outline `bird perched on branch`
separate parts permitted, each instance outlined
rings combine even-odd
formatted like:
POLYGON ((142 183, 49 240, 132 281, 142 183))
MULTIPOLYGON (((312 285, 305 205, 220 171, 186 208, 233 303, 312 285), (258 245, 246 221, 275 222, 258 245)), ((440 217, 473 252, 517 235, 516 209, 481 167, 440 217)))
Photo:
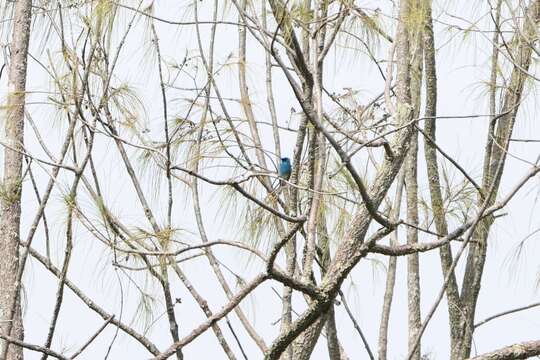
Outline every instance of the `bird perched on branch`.
POLYGON ((285 180, 289 180, 291 174, 292 168, 290 160, 288 157, 282 157, 279 165, 279 169, 278 172, 280 177, 285 180))

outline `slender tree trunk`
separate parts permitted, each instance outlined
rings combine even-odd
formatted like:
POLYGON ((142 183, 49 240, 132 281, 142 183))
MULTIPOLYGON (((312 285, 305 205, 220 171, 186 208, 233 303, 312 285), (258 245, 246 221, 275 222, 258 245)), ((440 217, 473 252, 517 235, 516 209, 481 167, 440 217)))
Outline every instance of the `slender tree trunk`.
MULTIPOLYGON (((294 184, 298 184, 300 173, 300 165, 303 154, 303 149, 307 136, 308 120, 307 116, 302 116, 297 133, 293 158, 293 166, 291 176, 289 181, 294 184)), ((292 289, 284 285, 282 299, 281 332, 283 333, 289 329, 292 323, 292 289)), ((297 271, 296 267, 297 257, 296 249, 297 243, 296 234, 289 240, 285 246, 286 266, 286 273, 293 277, 297 271)), ((309 54, 310 45, 309 38, 309 33, 306 29, 301 32, 302 40, 302 48, 301 49, 295 34, 290 25, 285 21, 282 30, 287 36, 290 41, 297 46, 297 50, 305 54, 309 54)), ((298 205, 298 191, 296 187, 290 187, 287 192, 286 201, 292 216, 296 216, 299 212, 298 205)), ((281 1, 272 0, 268 1, 276 22, 281 20, 280 11, 286 7, 281 1)), ((313 83, 302 82, 302 87, 304 98, 311 103, 313 96, 313 83)), ((284 360, 293 360, 293 346, 289 346, 280 358, 284 360)), ((304 0, 303 5, 305 9, 311 9, 311 0, 304 0)), ((292 63, 296 63, 295 58, 288 54, 289 59, 292 63)))
MULTIPOLYGON (((0 223, 2 230, 0 238, 0 331, 4 334, 22 341, 24 337, 20 301, 16 304, 14 317, 11 313, 16 296, 19 259, 19 248, 21 205, 22 171, 23 156, 21 152, 24 147, 24 124, 26 80, 27 70, 27 58, 30 34, 31 14, 31 0, 17 0, 15 4, 8 82, 8 95, 5 119, 5 133, 7 144, 4 154, 4 170, 0 204, 1 208, 0 223)), ((0 341, 0 356, 10 360, 18 360, 23 359, 22 347, 10 346, 4 341, 0 341)))
MULTIPOLYGON (((412 64, 411 65, 411 98, 413 106, 414 118, 418 118, 420 111, 420 93, 422 82, 422 67, 423 43, 422 39, 424 16, 424 9, 423 2, 415 0, 410 2, 410 10, 409 27, 412 64)), ((416 339, 421 327, 419 253, 407 255, 408 314, 409 350, 414 346, 416 339)), ((404 166, 407 201, 407 222, 413 225, 418 225, 419 220, 418 207, 418 181, 417 177, 418 147, 418 132, 416 128, 411 137, 409 150, 407 156, 404 166)), ((407 227, 407 244, 418 244, 418 229, 411 227, 407 227)), ((421 346, 418 346, 416 350, 413 354, 412 360, 420 360, 421 352, 421 346)))
MULTIPOLYGON (((260 166, 267 169, 266 162, 261 140, 260 137, 259 132, 253 111, 247 82, 246 71, 246 30, 245 26, 239 26, 238 30, 239 32, 239 57, 238 61, 239 71, 239 83, 240 97, 242 108, 247 120, 255 149, 256 156, 260 166)), ((247 11, 247 0, 242 0, 241 3, 242 11, 247 11)), ((239 15, 239 23, 243 25, 243 17, 239 15)), ((266 178, 265 181, 269 181, 266 178)))
POLYGON ((327 343, 329 359, 332 360, 340 360, 342 357, 338 339, 336 326, 335 317, 334 307, 332 305, 329 310, 325 327, 327 335, 327 343))
MULTIPOLYGON (((418 253, 407 255, 407 277, 408 299, 408 312, 409 352, 414 345, 421 326, 420 299, 420 286, 419 257, 418 253)), ((417 163, 418 141, 417 132, 411 138, 410 148, 405 165, 405 170, 407 201, 407 220, 409 224, 418 225, 418 195, 417 172, 417 163)), ((416 228, 407 227, 407 244, 414 244, 418 243, 418 232, 416 228)), ((413 355, 412 360, 420 360, 420 347, 419 345, 413 355)))
MULTIPOLYGON (((389 259, 383 304, 381 316, 381 320, 379 329, 378 352, 378 360, 387 360, 388 337, 388 333, 390 314, 393 298, 395 284, 397 264, 397 257, 391 256, 389 259)), ((391 218, 394 222, 399 218, 402 196, 404 180, 404 173, 401 171, 397 181, 397 185, 396 194, 392 208, 391 214, 391 218)), ((394 231, 390 236, 390 244, 394 246, 398 244, 397 231, 394 231)))
MULTIPOLYGON (((484 195, 479 198, 480 205, 487 201, 488 206, 495 203, 505 165, 506 157, 520 104, 525 83, 528 77, 527 72, 531 63, 532 45, 537 36, 537 27, 540 20, 540 0, 533 0, 525 11, 522 28, 517 30, 511 43, 516 45, 512 49, 514 64, 508 85, 503 94, 503 107, 501 113, 505 114, 497 120, 494 135, 494 145, 491 149, 490 155, 486 157, 486 163, 482 187, 484 195)), ((467 358, 470 354, 474 329, 475 312, 486 258, 489 232, 494 220, 492 215, 481 221, 477 227, 473 236, 474 241, 470 246, 461 295, 463 319, 459 325, 462 336, 458 354, 456 359, 467 358)))
MULTIPOLYGON (((332 305, 328 312, 325 327, 327 339, 327 343, 328 355, 330 360, 347 360, 348 358, 340 343, 337 331, 334 306, 332 305)), ((330 238, 327 227, 327 219, 322 214, 316 223, 317 229, 317 245, 320 252, 318 258, 322 273, 323 275, 331 261, 330 242, 330 238)), ((323 165, 321 171, 322 173, 326 173, 327 157, 327 151, 324 138, 320 136, 320 161, 323 165)))
MULTIPOLYGON (((438 234, 444 236, 448 234, 448 228, 443 201, 438 165, 437 151, 435 145, 430 141, 436 141, 437 92, 437 81, 435 51, 432 16, 431 2, 427 2, 424 38, 425 40, 424 59, 426 94, 425 122, 424 131, 427 136, 424 142, 424 149, 431 203, 432 210, 436 229, 438 234)), ((449 305, 448 310, 450 324, 459 324, 461 318, 459 292, 455 274, 453 272, 449 278, 448 285, 446 288, 446 297, 449 305)), ((440 258, 443 275, 446 279, 450 270, 453 258, 450 245, 445 245, 440 248, 440 258)), ((450 325, 450 338, 452 353, 451 358, 455 359, 455 352, 460 337, 458 326, 450 325)))

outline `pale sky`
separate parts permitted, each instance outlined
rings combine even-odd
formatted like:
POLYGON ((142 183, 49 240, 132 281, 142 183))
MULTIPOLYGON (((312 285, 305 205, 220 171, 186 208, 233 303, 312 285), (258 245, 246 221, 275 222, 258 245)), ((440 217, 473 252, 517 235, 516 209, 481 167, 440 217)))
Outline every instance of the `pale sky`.
MULTIPOLYGON (((529 238, 518 262, 509 261, 518 243, 540 225, 537 213, 538 179, 534 179, 513 200, 493 228, 478 306, 477 320, 505 310, 539 301, 536 280, 539 273, 537 236, 529 238)), ((489 77, 489 42, 481 35, 470 33, 465 37, 443 24, 469 25, 451 14, 476 22, 484 30, 490 25, 484 2, 474 9, 467 0, 435 2, 436 33, 439 88, 438 115, 488 114, 486 81, 489 77)), ((140 298, 132 281, 124 273, 113 271, 110 255, 81 225, 77 225, 74 253, 68 277, 101 306, 127 323, 132 323, 140 298)), ((161 102, 155 62, 143 61, 149 45, 143 22, 139 21, 128 36, 118 63, 115 84, 128 83, 142 100, 147 114, 139 115, 148 122, 149 137, 161 141, 161 102)), ((378 262, 363 259, 349 276, 342 289, 372 348, 376 352, 385 275, 381 262, 387 265, 387 257, 369 256, 378 262)), ((114 212, 130 226, 148 227, 113 143, 99 135, 95 158, 107 202, 114 212)), ((341 50, 328 56, 324 74, 327 89, 338 93, 348 86, 359 91, 359 102, 366 103, 383 90, 384 84, 376 67, 357 51, 341 50)), ((25 278, 25 341, 41 345, 45 341, 58 282, 33 258, 27 266, 25 278)), ((478 180, 481 175, 482 157, 487 121, 483 118, 443 119, 438 121, 438 144, 455 158, 478 180)), ((540 309, 534 309, 487 323, 475 333, 473 354, 493 350, 512 343, 536 339, 540 331, 540 309)), ((78 348, 103 322, 67 289, 53 345, 54 351, 69 349, 68 354, 78 348)), ((241 304, 268 344, 279 334, 280 300, 271 288, 281 293, 281 285, 268 281, 241 304)), ((400 257, 389 334, 389 359, 404 359, 407 352, 406 260, 400 257)), ((223 209, 221 189, 201 184, 203 214, 209 238, 241 240, 241 231, 223 209)), ((236 26, 220 25, 216 40, 216 64, 222 64, 232 52, 231 65, 218 74, 220 92, 227 97, 237 97, 238 82, 234 60, 238 39, 236 26)), ((195 54, 197 50, 194 27, 181 27, 156 22, 164 59, 180 62, 186 53, 195 54)), ((31 93, 28 108, 50 147, 57 153, 65 128, 42 93, 31 93)), ((212 310, 216 311, 227 301, 205 259, 200 258, 181 265, 194 285, 208 300, 212 310)), ((248 44, 248 79, 257 117, 269 121, 264 94, 264 53, 259 45, 251 40, 248 44)), ((446 303, 442 301, 422 340, 422 353, 432 353, 435 359, 447 359, 449 350, 446 303)), ((442 283, 438 251, 420 255, 423 318, 433 303, 442 283)), ((157 285, 141 272, 128 274, 158 300, 154 313, 155 324, 147 336, 162 350, 172 344, 157 285)), ((181 338, 206 318, 182 284, 174 280, 172 284, 173 298, 181 298, 183 302, 175 307, 181 338)), ((194 243, 200 242, 194 221, 190 195, 182 184, 175 187, 174 224, 185 230, 178 235, 194 243)), ((65 213, 61 191, 54 191, 47 213, 56 263, 61 265, 65 234, 65 213)), ((530 82, 527 91, 527 98, 520 112, 514 138, 540 138, 539 126, 536 120, 536 83, 530 82)), ((214 250, 220 261, 248 280, 262 269, 261 264, 242 251, 219 247, 214 250)), ((366 359, 367 355, 342 305, 336 311, 339 338, 350 359, 366 359)), ((220 359, 225 357, 212 331, 208 331, 182 350, 186 359, 220 359)), ((287 125, 291 106, 300 109, 279 69, 274 69, 274 88, 280 124, 287 125)), ((108 359, 147 359, 150 355, 145 349, 120 331, 108 359)), ((154 15, 171 20, 193 20, 186 1, 159 0, 154 15)), ((79 359, 103 359, 117 328, 110 325, 79 359)), ((28 91, 52 91, 53 84, 35 61, 29 60, 28 91)), ((509 156, 501 194, 505 193, 529 167, 521 161, 509 156)), ((26 236, 37 204, 28 181, 24 189, 22 238, 26 236)), ((232 313, 228 316, 251 360, 261 358, 260 352, 232 313)), ((540 150, 539 144, 512 144, 511 154, 534 162, 540 150)), ((164 220, 166 192, 164 187, 149 199, 159 219, 164 220)), ((170 116, 185 114, 185 105, 178 100, 181 91, 168 90, 170 116)), ((40 31, 34 31, 30 53, 46 62, 40 31)), ((383 14, 391 15, 391 3, 387 1, 358 1, 360 6, 370 8, 380 7, 383 14)), ((28 126, 26 132, 28 152, 37 156, 44 155, 28 126)), ((421 149, 419 156, 420 193, 429 200, 421 149)), ((291 155, 294 147, 294 134, 282 133, 282 153, 291 155)), ((212 1, 199 1, 201 19, 210 20, 212 1)), ((312 359, 327 359, 326 343, 320 338, 312 359)), ((224 320, 219 325, 236 354, 242 357, 224 320)), ((79 201, 92 217, 96 215, 95 209, 82 190, 79 201)), ((44 251, 44 236, 41 227, 33 242, 37 249, 44 251)), ((44 47, 57 52, 58 39, 53 32, 44 47)), ((155 179, 150 171, 144 178, 147 191, 155 190, 155 179)), ((117 30, 124 29, 132 11, 121 10, 123 14, 117 30)), ((449 163, 445 163, 456 184, 463 180, 458 172, 449 163)), ((271 134, 267 129, 262 133, 265 145, 272 151, 271 134)), ((63 173, 59 189, 66 191, 71 177, 63 173)), ((223 15, 235 20, 236 12, 231 3, 223 15)), ((380 41, 378 57, 386 57, 387 45, 380 41)), ((295 310, 301 312, 305 302, 296 295, 295 310)), ((47 177, 41 171, 37 176, 43 190, 47 177)), ((37 359, 42 354, 26 351, 26 359, 37 359)), ((241 114, 237 105, 229 103, 233 116, 241 114)), ((1 79, 0 96, 5 98, 5 76, 1 79)), ((215 178, 224 179, 227 172, 215 172, 215 178)), ((236 283, 230 273, 224 270, 231 285, 236 283)), ((202 34, 208 37, 210 26, 204 25, 202 34)), ((296 128, 298 118, 293 117, 290 126, 296 128)), ((194 84, 180 81, 178 85, 188 87, 194 84)), ((420 233, 420 241, 433 240, 420 233)), ((327 112, 335 109, 327 102, 327 112)))

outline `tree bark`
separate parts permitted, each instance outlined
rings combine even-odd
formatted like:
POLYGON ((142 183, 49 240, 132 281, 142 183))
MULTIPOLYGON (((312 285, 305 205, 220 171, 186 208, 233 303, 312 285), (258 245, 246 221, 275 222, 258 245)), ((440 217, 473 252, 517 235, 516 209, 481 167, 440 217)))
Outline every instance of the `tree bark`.
MULTIPOLYGON (((424 132, 431 140, 436 141, 437 92, 437 82, 436 65, 431 2, 428 2, 426 11, 424 63, 425 71, 426 96, 425 121, 424 132)), ((448 234, 448 224, 446 219, 441 187, 438 165, 437 149, 434 144, 426 138, 424 144, 424 149, 431 204, 435 225, 438 234, 444 236, 448 234)), ((446 289, 446 297, 449 304, 448 308, 449 324, 459 324, 461 318, 459 292, 455 274, 451 273, 449 279, 446 289)), ((447 278, 453 259, 450 245, 445 245, 440 248, 440 257, 443 276, 447 278)), ((455 358, 454 354, 460 335, 458 327, 450 325, 450 338, 452 353, 451 359, 455 358)))
MULTIPOLYGON (((8 94, 5 121, 5 136, 9 147, 5 147, 4 156, 4 172, 0 204, 1 208, 0 223, 2 230, 0 238, 0 290, 0 331, 5 335, 22 341, 24 336, 20 301, 16 301, 17 278, 19 263, 19 248, 21 205, 22 171, 24 140, 24 124, 27 65, 27 58, 30 35, 31 13, 32 0, 19 0, 14 3, 14 13, 8 81, 8 94), (15 314, 10 313, 16 300, 15 314)), ((23 359, 22 347, 9 345, 6 341, 0 340, 0 355, 8 360, 19 360, 23 359)))
MULTIPOLYGON (((397 256, 390 256, 388 266, 384 297, 379 330, 378 351, 378 360, 387 360, 388 337, 388 333, 390 314, 393 298, 396 277, 397 261, 397 256)), ((395 197, 391 212, 393 221, 399 220, 404 181, 404 174, 402 170, 399 176, 397 182, 396 196, 395 197)), ((398 245, 398 238, 397 231, 394 231, 390 236, 390 245, 394 246, 398 245)))
MULTIPOLYGON (((411 68, 411 98, 414 110, 413 114, 414 118, 418 118, 420 111, 420 92, 422 84, 422 68, 423 42, 422 36, 424 29, 423 24, 425 20, 423 2, 415 0, 409 4, 409 35, 412 61, 411 68)), ((421 327, 419 254, 415 253, 407 256, 408 314, 409 352, 414 345, 421 327)), ((407 223, 417 226, 419 222, 418 205, 418 179, 417 175, 418 151, 418 133, 416 127, 411 137, 409 150, 404 165, 407 201, 407 223)), ((408 227, 406 232, 407 236, 407 244, 418 244, 418 230, 413 227, 408 227)), ((420 360, 422 346, 418 346, 411 360, 420 360)))
POLYGON ((468 360, 508 360, 527 359, 531 357, 540 355, 540 339, 535 341, 526 342, 508 346, 498 350, 471 358, 468 360))
MULTIPOLYGON (((505 114, 497 120, 496 128, 494 134, 494 143, 490 155, 486 157, 486 163, 482 186, 484 195, 479 198, 480 204, 487 201, 488 207, 495 202, 504 169, 506 157, 520 104, 525 83, 529 76, 527 72, 531 64, 532 44, 537 35, 537 27, 540 20, 540 0, 533 0, 525 11, 522 28, 517 31, 511 43, 515 44, 513 55, 514 63, 508 86, 503 95, 503 107, 501 113, 505 114)), ((487 244, 490 228, 494 220, 492 215, 481 221, 473 236, 475 241, 471 244, 467 261, 461 297, 463 318, 459 325, 459 331, 462 335, 458 353, 456 359, 467 358, 470 354, 474 329, 475 312, 487 253, 487 244)))

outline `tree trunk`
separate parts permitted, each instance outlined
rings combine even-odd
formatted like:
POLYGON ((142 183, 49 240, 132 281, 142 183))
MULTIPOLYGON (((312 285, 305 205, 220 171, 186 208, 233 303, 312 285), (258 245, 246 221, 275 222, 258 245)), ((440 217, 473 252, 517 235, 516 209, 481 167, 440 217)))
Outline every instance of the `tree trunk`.
MULTIPOLYGON (((397 257, 391 256, 389 259, 383 304, 379 329, 378 352, 378 360, 387 360, 388 338, 388 332, 391 308, 393 299, 396 276, 397 262, 397 257)), ((400 212, 404 181, 404 173, 401 171, 397 181, 396 195, 392 206, 391 215, 392 221, 398 221, 400 212)), ((394 246, 398 244, 398 238, 397 231, 394 231, 390 236, 390 245, 394 246)))
MULTIPOLYGON (((486 156, 486 161, 482 187, 484 195, 480 197, 479 203, 487 202, 488 206, 495 203, 505 164, 506 157, 517 114, 522 98, 523 89, 528 76, 527 72, 531 64, 532 42, 537 36, 537 27, 540 20, 540 0, 535 0, 530 2, 525 12, 522 28, 517 31, 511 43, 515 44, 514 51, 514 64, 508 85, 503 95, 502 115, 497 121, 494 136, 494 142, 498 145, 492 147, 489 156, 486 156)), ((451 324, 458 327, 461 334, 461 342, 456 359, 467 358, 470 354, 474 329, 475 312, 487 253, 487 242, 491 226, 494 220, 492 215, 482 220, 477 227, 473 236, 474 242, 470 247, 465 273, 461 298, 463 318, 461 324, 451 324)))
MULTIPOLYGON (((16 295, 18 283, 19 252, 18 254, 20 230, 22 173, 24 130, 25 98, 27 66, 27 58, 30 34, 31 14, 31 0, 19 0, 14 3, 15 9, 14 13, 8 81, 8 93, 5 120, 5 137, 8 144, 5 148, 4 155, 4 170, 0 204, 1 208, 0 223, 2 230, 0 237, 0 288, 0 330, 3 334, 23 341, 23 332, 22 315, 20 301, 16 295), (16 313, 12 314, 14 308, 16 313)), ((0 341, 0 356, 8 360, 18 360, 23 359, 23 352, 21 347, 11 346, 6 341, 0 341)))
MULTIPOLYGON (((424 29, 424 5, 418 1, 410 1, 409 36, 412 53, 411 74, 411 98, 414 110, 414 119, 419 117, 421 100, 420 93, 422 82, 422 65, 423 45, 422 36, 424 29)), ((408 314, 409 353, 414 346, 421 326, 419 253, 407 255, 408 314)), ((410 143, 410 147, 404 165, 407 201, 407 222, 417 226, 419 221, 418 206, 418 182, 417 173, 418 151, 418 131, 414 130, 410 143)), ((418 229, 409 226, 406 231, 408 244, 418 244, 418 229)), ((422 346, 418 345, 411 360, 420 360, 422 346)))
MULTIPOLYGON (((431 203, 435 225, 437 232, 440 236, 444 236, 448 234, 448 225, 445 213, 438 167, 438 162, 437 151, 435 146, 436 136, 437 96, 437 82, 436 65, 431 2, 429 2, 426 11, 426 20, 424 36, 425 42, 424 58, 426 93, 426 100, 424 133, 427 135, 424 144, 424 149, 429 188, 431 203)), ((450 270, 453 259, 452 253, 450 245, 446 245, 440 248, 440 256, 442 271, 444 277, 450 276, 446 290, 446 297, 449 304, 448 309, 449 320, 450 324, 458 324, 461 318, 459 292, 455 274, 448 274, 450 270)), ((458 327, 450 325, 450 338, 452 353, 452 359, 454 359, 454 349, 458 348, 458 343, 460 335, 458 327)))

